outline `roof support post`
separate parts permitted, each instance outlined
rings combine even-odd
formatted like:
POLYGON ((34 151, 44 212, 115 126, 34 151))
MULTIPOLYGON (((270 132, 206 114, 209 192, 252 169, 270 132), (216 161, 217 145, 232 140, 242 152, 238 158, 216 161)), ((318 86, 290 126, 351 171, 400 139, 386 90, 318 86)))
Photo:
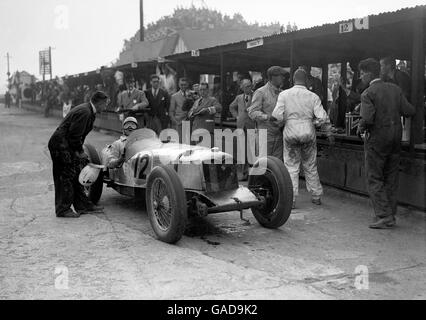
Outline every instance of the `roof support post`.
POLYGON ((328 80, 329 67, 328 63, 323 63, 322 66, 322 83, 323 89, 322 87, 323 93, 323 97, 324 97, 322 102, 323 102, 324 109, 328 112, 328 80))
MULTIPOLYGON (((224 53, 222 52, 220 52, 220 67, 221 87, 221 92, 222 98, 221 96, 222 102, 222 110, 227 110, 227 108, 224 108, 223 104, 226 102, 225 99, 226 80, 225 61, 224 53)), ((222 130, 223 129, 223 125, 222 121, 223 117, 221 114, 221 120, 220 125, 222 130)))
POLYGON ((344 84, 348 83, 347 82, 347 63, 348 62, 344 61, 342 62, 341 63, 341 74, 340 72, 341 80, 342 78, 344 84))
POLYGON ((425 68, 424 35, 424 23, 422 17, 417 17, 413 21, 413 36, 412 59, 412 77, 411 90, 412 94, 411 101, 416 108, 416 115, 412 118, 411 123, 410 148, 410 152, 414 152, 414 148, 415 144, 423 143, 424 135, 423 129, 424 123, 424 86, 425 68))

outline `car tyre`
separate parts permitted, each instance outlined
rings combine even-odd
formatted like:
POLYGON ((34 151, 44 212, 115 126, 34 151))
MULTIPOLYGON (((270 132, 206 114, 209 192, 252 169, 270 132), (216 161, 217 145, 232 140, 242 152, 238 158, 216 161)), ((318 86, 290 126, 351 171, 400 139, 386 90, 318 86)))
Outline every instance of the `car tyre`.
MULTIPOLYGON (((103 171, 101 171, 98 178, 95 183, 91 186, 87 188, 85 188, 86 194, 91 202, 96 205, 97 204, 98 204, 103 192, 103 171)), ((93 146, 89 144, 85 144, 84 147, 85 151, 89 158, 90 163, 96 164, 97 165, 101 165, 101 162, 98 154, 96 150, 93 146)))
POLYGON ((261 206, 252 208, 252 212, 256 219, 263 227, 273 229, 279 228, 287 222, 291 214, 293 202, 293 188, 291 178, 287 169, 282 161, 274 157, 266 157, 258 160, 250 172, 248 186, 251 191, 265 199, 265 204, 261 206), (266 166, 262 165, 266 162, 266 166), (261 169, 263 171, 257 171, 261 169))
POLYGON ((148 179, 146 193, 146 198, 147 210, 150 220, 151 225, 155 233, 159 240, 170 244, 174 244, 180 240, 186 228, 188 217, 187 210, 187 204, 185 191, 179 177, 174 169, 168 166, 159 166, 152 171, 148 179))

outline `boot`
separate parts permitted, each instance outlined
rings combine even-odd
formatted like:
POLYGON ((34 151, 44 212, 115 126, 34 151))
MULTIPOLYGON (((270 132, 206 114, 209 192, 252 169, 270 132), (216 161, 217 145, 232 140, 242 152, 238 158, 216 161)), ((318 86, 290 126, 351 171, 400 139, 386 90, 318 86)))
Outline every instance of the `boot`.
POLYGON ((80 213, 77 212, 77 213, 70 209, 70 210, 67 211, 61 214, 58 214, 57 217, 60 218, 78 218, 80 217, 80 213))
POLYGON ((395 217, 391 216, 383 218, 380 218, 372 224, 369 227, 369 228, 374 229, 388 229, 392 228, 396 226, 396 221, 395 217))
POLYGON ((319 198, 312 198, 312 203, 319 206, 322 205, 321 199, 319 198))
POLYGON ((82 210, 79 210, 77 211, 80 215, 89 214, 103 213, 103 211, 104 207, 95 205, 94 205, 82 210))

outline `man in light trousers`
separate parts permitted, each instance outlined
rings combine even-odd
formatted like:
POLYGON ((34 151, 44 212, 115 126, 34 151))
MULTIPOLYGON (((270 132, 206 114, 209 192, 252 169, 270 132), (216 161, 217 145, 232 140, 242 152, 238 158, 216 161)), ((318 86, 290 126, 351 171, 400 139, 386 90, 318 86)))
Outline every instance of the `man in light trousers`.
POLYGON ((306 86, 307 76, 306 72, 302 70, 296 70, 294 77, 294 87, 281 93, 279 96, 277 104, 271 116, 280 121, 285 121, 285 126, 283 135, 284 143, 284 162, 290 174, 292 180, 294 192, 294 197, 293 208, 295 208, 296 198, 298 195, 300 166, 302 165, 305 176, 307 188, 312 195, 312 201, 314 204, 321 205, 321 197, 323 193, 323 189, 319 177, 317 167, 317 150, 315 125, 320 125, 325 127, 330 143, 334 145, 334 138, 331 134, 331 128, 328 116, 321 103, 320 99, 316 94, 309 91, 306 86))

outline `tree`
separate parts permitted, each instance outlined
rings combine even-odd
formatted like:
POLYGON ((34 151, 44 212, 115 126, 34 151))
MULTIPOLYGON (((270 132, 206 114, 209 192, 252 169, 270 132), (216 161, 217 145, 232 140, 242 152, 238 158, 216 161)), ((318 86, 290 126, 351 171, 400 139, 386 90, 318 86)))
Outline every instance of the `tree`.
MULTIPOLYGON (((169 35, 173 31, 185 29, 194 29, 205 30, 219 28, 224 28, 234 30, 249 30, 258 31, 260 30, 271 34, 279 32, 281 27, 279 23, 264 24, 260 26, 257 22, 253 24, 249 24, 240 13, 236 13, 231 17, 228 15, 224 15, 219 11, 210 9, 204 6, 199 8, 193 5, 191 7, 185 8, 178 6, 171 15, 164 16, 157 21, 148 24, 145 31, 147 40, 153 41, 169 35)), ((130 39, 124 41, 123 51, 126 51, 130 49, 134 43, 139 41, 139 31, 130 39)))

